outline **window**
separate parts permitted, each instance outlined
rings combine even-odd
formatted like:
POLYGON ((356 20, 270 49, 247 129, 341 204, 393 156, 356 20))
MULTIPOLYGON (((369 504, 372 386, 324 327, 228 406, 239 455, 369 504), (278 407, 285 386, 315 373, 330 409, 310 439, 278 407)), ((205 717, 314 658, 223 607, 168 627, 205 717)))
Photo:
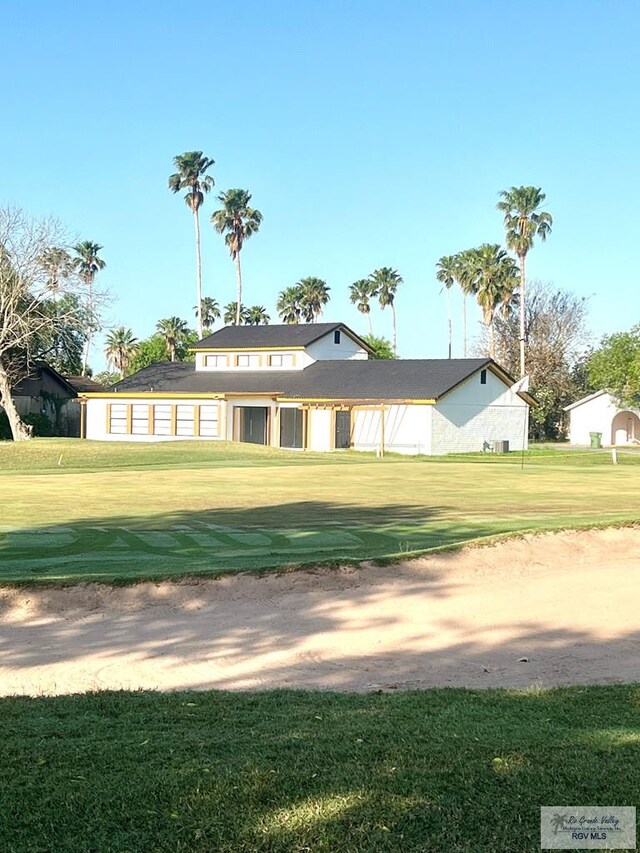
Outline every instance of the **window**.
POLYGON ((237 367, 259 367, 259 356, 256 354, 242 354, 237 356, 237 367))
POLYGON ((185 437, 186 436, 192 436, 194 432, 194 409, 193 405, 178 404, 176 407, 176 435, 185 437))
POLYGON ((113 404, 110 406, 109 423, 109 433, 114 434, 127 434, 127 404, 113 404))
POLYGON ((294 363, 294 359, 293 354, 289 353, 285 353, 281 354, 272 354, 269 358, 269 366, 274 367, 292 367, 294 363))
POLYGON ((209 368, 213 367, 214 368, 227 367, 227 359, 226 355, 206 355, 204 361, 204 366, 209 368))
POLYGON ((154 407, 154 417, 153 434, 166 436, 171 435, 171 405, 167 404, 156 404, 154 407))
POLYGON ((340 344, 341 340, 341 335, 340 330, 335 330, 334 333, 334 344, 340 344))
POLYGON ((480 375, 480 384, 485 385, 487 384, 487 369, 482 369, 480 375))
POLYGON ((304 418, 302 409, 288 408, 280 408, 280 447, 303 448, 303 438, 304 418))
POLYGON ((213 438, 218 436, 218 404, 204 404, 200 406, 199 435, 203 437, 213 438))
POLYGON ((132 404, 132 435, 147 435, 149 431, 149 405, 145 403, 143 404, 132 404))

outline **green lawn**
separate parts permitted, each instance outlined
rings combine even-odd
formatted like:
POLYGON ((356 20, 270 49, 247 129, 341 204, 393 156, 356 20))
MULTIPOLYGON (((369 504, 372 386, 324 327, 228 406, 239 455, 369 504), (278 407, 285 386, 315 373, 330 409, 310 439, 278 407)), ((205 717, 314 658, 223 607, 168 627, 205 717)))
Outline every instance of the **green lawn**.
POLYGON ((598 524, 634 522, 640 518, 640 453, 620 454, 620 464, 613 467, 609 453, 535 449, 527 456, 522 470, 518 453, 502 457, 473 456, 438 459, 390 457, 380 460, 364 454, 306 454, 228 443, 119 444, 45 439, 20 444, 0 443, 0 486, 4 498, 0 529, 0 582, 99 580, 130 580, 376 558, 387 559, 500 534, 598 524))
POLYGON ((5 699, 0 702, 2 733, 0 772, 0 849, 5 853, 178 853, 248 853, 253 850, 268 853, 389 853, 532 853, 539 850, 539 805, 599 804, 636 805, 640 788, 640 689, 636 686, 572 688, 532 692, 446 690, 358 696, 281 691, 261 694, 181 693, 171 695, 110 693, 51 699, 5 699))

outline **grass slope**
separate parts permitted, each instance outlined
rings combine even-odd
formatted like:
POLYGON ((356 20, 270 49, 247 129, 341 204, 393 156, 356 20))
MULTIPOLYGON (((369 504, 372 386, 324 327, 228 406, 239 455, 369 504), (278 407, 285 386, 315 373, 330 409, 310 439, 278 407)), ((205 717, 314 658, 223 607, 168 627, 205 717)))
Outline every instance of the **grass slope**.
POLYGON ((460 853, 539 851, 539 805, 635 804, 640 786, 640 687, 618 686, 559 689, 535 692, 441 690, 399 694, 352 696, 281 691, 261 694, 181 693, 171 695, 110 693, 51 699, 5 699, 0 702, 2 732, 0 771, 0 849, 6 853, 75 853, 80 850, 104 853, 211 853, 300 853, 304 851, 460 853))
POLYGON ((607 453, 531 451, 522 470, 519 456, 422 459, 391 457, 379 460, 363 454, 306 454, 228 443, 104 444, 66 440, 42 440, 0 446, 0 486, 6 497, 0 522, 0 582, 130 580, 376 558, 387 559, 505 533, 634 521, 640 518, 639 454, 621 454, 619 466, 613 466, 607 453))

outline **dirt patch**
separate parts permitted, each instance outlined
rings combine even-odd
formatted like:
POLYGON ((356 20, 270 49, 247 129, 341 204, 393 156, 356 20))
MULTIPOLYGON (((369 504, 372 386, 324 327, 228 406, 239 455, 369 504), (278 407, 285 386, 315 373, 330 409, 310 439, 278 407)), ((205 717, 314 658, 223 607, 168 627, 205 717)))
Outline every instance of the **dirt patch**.
POLYGON ((143 584, 121 588, 94 584, 58 589, 0 589, 0 694, 62 694, 99 689, 259 689, 288 687, 365 691, 438 686, 517 687, 640 680, 640 527, 521 537, 497 545, 432 556, 392 566, 309 571, 259 577, 247 574, 208 581, 143 584))

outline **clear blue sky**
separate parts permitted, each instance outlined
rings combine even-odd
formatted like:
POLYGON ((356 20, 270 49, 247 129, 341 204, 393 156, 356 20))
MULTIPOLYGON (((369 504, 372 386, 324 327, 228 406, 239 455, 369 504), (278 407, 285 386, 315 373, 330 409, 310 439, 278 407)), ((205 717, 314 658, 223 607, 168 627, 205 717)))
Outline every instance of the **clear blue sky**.
MULTIPOLYGON (((170 194, 166 185, 174 154, 199 148, 215 159, 216 192, 231 187, 248 188, 265 218, 261 232, 247 243, 243 256, 247 304, 265 304, 274 320, 277 291, 308 274, 324 278, 333 290, 325 320, 344 320, 364 333, 364 321, 348 302, 347 285, 381 265, 395 266, 406 280, 397 298, 400 353, 407 357, 446 356, 446 310, 433 274, 438 256, 502 237, 501 219, 495 208, 498 191, 516 183, 542 186, 555 221, 552 237, 529 256, 528 274, 591 297, 591 323, 597 335, 638 322, 640 301, 634 253, 638 241, 640 5, 634 0, 542 0, 538 3, 346 0, 221 3, 69 3, 37 2, 3 6, 3 131, 0 135, 1 198, 37 214, 56 214, 77 237, 101 242, 108 266, 100 278, 115 296, 108 323, 128 325, 142 338, 161 316, 180 315, 193 322, 195 283, 192 221, 183 200, 170 194)), ((204 292, 225 303, 234 299, 234 270, 222 240, 207 223, 216 198, 210 196, 203 210, 204 292)), ((374 331, 390 335, 390 317, 375 310, 374 331)), ((101 352, 94 353, 94 368, 103 367, 101 352)))

